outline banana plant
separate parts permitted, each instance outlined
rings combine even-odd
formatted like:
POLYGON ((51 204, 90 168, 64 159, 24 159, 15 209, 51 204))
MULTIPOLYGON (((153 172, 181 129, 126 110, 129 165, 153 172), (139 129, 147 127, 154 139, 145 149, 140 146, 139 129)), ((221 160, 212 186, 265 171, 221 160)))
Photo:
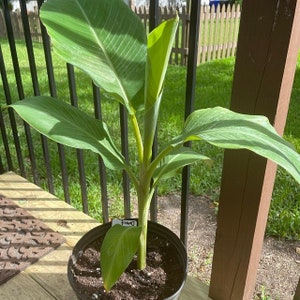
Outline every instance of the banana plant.
POLYGON ((116 146, 105 123, 92 117, 64 102, 47 96, 31 97, 14 103, 11 107, 36 130, 58 143, 77 148, 91 150, 101 156, 107 168, 114 170, 126 170, 136 191, 138 204, 138 227, 113 226, 106 235, 101 250, 101 266, 105 289, 110 290, 137 252, 138 258, 138 268, 143 269, 146 265, 146 256, 147 224, 150 203, 154 192, 160 181, 173 175, 179 169, 200 160, 208 160, 209 158, 185 146, 185 142, 201 140, 221 148, 234 149, 247 149, 273 161, 285 169, 300 183, 300 156, 293 147, 278 135, 266 117, 241 114, 219 107, 198 110, 193 112, 187 119, 180 134, 170 140, 168 144, 162 145, 156 157, 152 159, 152 147, 162 99, 163 85, 169 58, 178 24, 178 17, 165 21, 147 35, 141 21, 122 0, 63 0, 47 0, 41 8, 40 17, 50 36, 54 50, 67 62, 81 69, 91 77, 95 84, 112 95, 112 99, 124 105, 134 134, 138 168, 125 160, 120 150, 116 146))

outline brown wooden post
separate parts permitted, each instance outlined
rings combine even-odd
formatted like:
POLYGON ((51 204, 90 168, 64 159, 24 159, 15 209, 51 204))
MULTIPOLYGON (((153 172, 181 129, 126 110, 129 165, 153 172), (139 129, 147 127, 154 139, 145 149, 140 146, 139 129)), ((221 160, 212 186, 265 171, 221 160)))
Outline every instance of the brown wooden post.
POLYGON ((298 285, 297 285, 295 294, 293 300, 300 300, 300 279, 299 277, 298 285))
MULTIPOLYGON (((273 187, 276 170, 276 165, 244 150, 238 151, 225 151, 217 231, 209 296, 215 300, 240 299, 252 299, 268 213, 273 187)), ((280 1, 243 0, 243 4, 233 86, 231 108, 236 111, 247 113, 267 115, 279 133, 283 133, 287 114, 299 47, 300 29, 300 0, 280 1)))

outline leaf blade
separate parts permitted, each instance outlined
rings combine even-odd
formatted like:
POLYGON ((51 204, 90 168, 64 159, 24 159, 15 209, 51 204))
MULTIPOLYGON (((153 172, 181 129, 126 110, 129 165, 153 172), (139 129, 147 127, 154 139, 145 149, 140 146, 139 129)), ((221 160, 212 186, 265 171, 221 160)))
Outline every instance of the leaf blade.
POLYGON ((105 289, 109 291, 122 274, 124 272, 136 253, 139 245, 139 240, 141 231, 141 227, 125 227, 118 224, 110 228, 105 237, 101 247, 100 258, 102 274, 105 289))
POLYGON ((146 94, 145 105, 144 128, 145 128, 144 135, 144 140, 145 158, 146 160, 151 158, 151 151, 156 128, 157 126, 157 121, 159 113, 162 96, 163 84, 168 65, 169 59, 173 44, 178 24, 178 15, 176 18, 167 20, 155 28, 148 36, 147 51, 146 80, 146 94))
POLYGON ((140 20, 122 0, 65 0, 63 5, 61 5, 61 0, 50 0, 43 4, 40 15, 42 21, 46 27, 55 49, 64 60, 78 67, 90 75, 94 82, 109 92, 118 95, 120 101, 130 110, 131 100, 143 87, 145 78, 146 48, 146 37, 143 26, 140 20))
POLYGON ((124 159, 112 141, 106 125, 99 120, 89 116, 78 109, 70 105, 51 97, 45 96, 39 96, 22 100, 10 105, 20 116, 23 119, 35 129, 44 135, 56 142, 64 145, 80 149, 87 149, 101 155, 106 166, 113 170, 123 169, 125 165, 124 159))
POLYGON ((150 33, 148 37, 147 49, 148 51, 146 73, 147 71, 147 99, 146 108, 152 106, 161 93, 165 76, 167 69, 171 52, 175 37, 176 32, 178 25, 179 19, 177 15, 176 18, 170 19, 162 23, 158 26, 152 31, 150 33))
POLYGON ((196 162, 200 160, 210 160, 210 158, 197 152, 192 150, 192 149, 185 147, 183 147, 179 149, 167 156, 161 164, 155 171, 153 176, 155 181, 158 181, 162 179, 166 179, 171 177, 174 176, 175 172, 183 167, 191 164, 196 162))
POLYGON ((224 108, 219 107, 197 110, 191 114, 186 121, 184 129, 181 135, 173 140, 173 145, 179 144, 187 141, 198 140, 202 139, 211 144, 222 148, 231 149, 247 149, 275 162, 286 170, 294 177, 296 181, 300 183, 300 156, 289 143, 279 136, 266 117, 262 116, 236 113, 224 108))

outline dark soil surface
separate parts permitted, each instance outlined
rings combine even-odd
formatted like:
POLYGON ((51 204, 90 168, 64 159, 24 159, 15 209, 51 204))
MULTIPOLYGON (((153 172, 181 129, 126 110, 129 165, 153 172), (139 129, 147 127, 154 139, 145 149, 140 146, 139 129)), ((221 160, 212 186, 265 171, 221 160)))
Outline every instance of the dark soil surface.
POLYGON ((148 300, 158 300, 167 298, 174 294, 180 287, 185 274, 180 265, 176 256, 174 256, 175 250, 174 246, 168 242, 150 234, 148 240, 149 249, 147 255, 147 267, 141 271, 137 269, 136 259, 130 264, 125 273, 123 273, 118 281, 108 293, 104 290, 99 259, 99 251, 102 241, 98 240, 84 251, 74 264, 71 264, 73 269, 72 274, 74 274, 74 285, 80 292, 82 299, 86 299, 129 300, 143 299, 148 300))
MULTIPOLYGON (((300 241, 285 241, 274 238, 266 237, 264 243, 257 278, 256 290, 253 299, 262 299, 263 293, 266 299, 292 300, 300 275, 300 241)), ((198 278, 209 285, 213 255, 213 251, 217 221, 216 220, 216 210, 211 201, 204 197, 199 197, 191 196, 190 201, 188 242, 189 270, 189 274, 198 278)), ((159 198, 159 212, 158 221, 178 234, 180 221, 180 195, 171 195, 159 198)))

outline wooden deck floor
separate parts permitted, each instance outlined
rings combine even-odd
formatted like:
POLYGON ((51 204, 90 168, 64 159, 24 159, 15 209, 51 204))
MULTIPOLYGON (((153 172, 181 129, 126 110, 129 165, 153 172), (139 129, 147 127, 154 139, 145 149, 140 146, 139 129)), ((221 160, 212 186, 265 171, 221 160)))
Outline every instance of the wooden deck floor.
MULTIPOLYGON (((9 172, 4 174, 0 175, 0 194, 16 202, 19 206, 24 208, 30 212, 33 216, 39 219, 52 229, 64 235, 66 239, 66 243, 62 245, 54 251, 45 256, 36 263, 32 265, 6 283, 0 286, 0 299, 11 300, 49 300, 53 299, 60 300, 70 300, 77 299, 68 282, 66 273, 67 271, 66 267, 72 248, 78 240, 85 232, 99 224, 97 221, 79 211, 28 181, 12 172, 9 172), (62 227, 60 220, 65 220, 62 227)), ((208 287, 195 278, 188 277, 184 290, 179 300, 208 300, 208 287)))

